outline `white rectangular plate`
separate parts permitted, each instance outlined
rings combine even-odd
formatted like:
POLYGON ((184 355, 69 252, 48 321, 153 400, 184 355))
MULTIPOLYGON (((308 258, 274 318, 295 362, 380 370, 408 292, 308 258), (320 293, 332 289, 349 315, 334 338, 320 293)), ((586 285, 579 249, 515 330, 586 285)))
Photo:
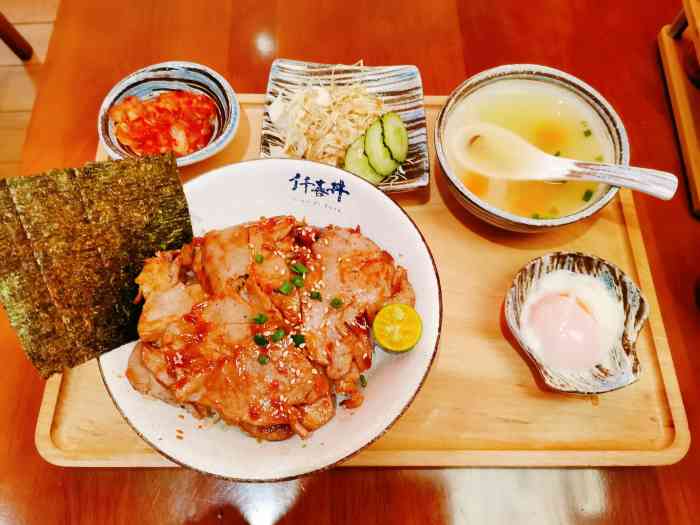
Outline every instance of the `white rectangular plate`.
POLYGON ((378 186, 386 192, 401 192, 427 186, 430 180, 429 159, 427 144, 427 132, 421 76, 416 66, 408 65, 371 67, 367 66, 325 64, 284 59, 277 59, 272 64, 268 80, 261 136, 261 148, 260 153, 262 157, 280 156, 274 152, 280 151, 284 144, 284 139, 271 121, 267 108, 280 93, 286 98, 298 90, 308 85, 327 86, 333 82, 337 85, 345 85, 355 83, 362 83, 369 92, 381 97, 387 111, 393 111, 399 114, 407 128, 409 140, 409 149, 407 159, 403 166, 405 178, 390 177, 378 186))

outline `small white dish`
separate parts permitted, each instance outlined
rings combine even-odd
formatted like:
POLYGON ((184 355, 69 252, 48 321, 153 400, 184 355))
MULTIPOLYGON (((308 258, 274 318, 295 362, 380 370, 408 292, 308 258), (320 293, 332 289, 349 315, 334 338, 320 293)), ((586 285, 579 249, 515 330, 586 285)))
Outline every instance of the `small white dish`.
POLYGON ((333 466, 363 449, 381 436, 406 410, 420 389, 436 356, 442 317, 441 291, 436 266, 423 236, 407 214, 392 200, 369 182, 340 169, 308 161, 285 159, 260 159, 225 166, 197 178, 185 185, 195 235, 266 216, 290 214, 316 225, 359 226, 363 234, 393 255, 397 263, 405 267, 416 294, 416 309, 423 320, 423 335, 417 346, 406 354, 396 355, 377 350, 372 368, 365 374, 368 379, 364 404, 353 411, 339 406, 335 418, 303 441, 296 436, 281 442, 258 442, 235 427, 196 419, 184 410, 144 396, 132 388, 125 375, 128 360, 135 343, 130 343, 100 356, 99 365, 105 385, 120 412, 139 435, 156 450, 178 464, 222 477, 242 481, 277 481, 296 477, 333 466))
POLYGON ((636 340, 649 315, 649 305, 638 286, 618 267, 598 257, 577 252, 553 252, 533 260, 518 272, 506 294, 504 309, 507 325, 521 347, 532 362, 546 384, 555 391, 580 394, 600 394, 622 388, 637 381, 641 373, 641 367, 635 348, 636 340), (528 297, 546 275, 561 270, 592 277, 599 281, 620 306, 623 314, 619 336, 610 347, 603 349, 602 360, 592 367, 581 370, 566 370, 553 365, 537 350, 529 346, 522 327, 523 313, 528 297))
POLYGON ((112 107, 127 97, 135 96, 143 101, 166 91, 183 90, 206 95, 214 101, 217 113, 214 125, 214 132, 207 146, 190 154, 175 159, 179 167, 192 164, 208 158, 221 151, 235 136, 240 118, 240 107, 235 92, 223 76, 207 66, 191 62, 173 61, 151 65, 130 74, 115 85, 106 96, 99 110, 97 128, 100 142, 111 160, 139 156, 118 141, 114 131, 114 124, 108 114, 112 107))
POLYGON ((422 81, 418 68, 413 65, 375 66, 328 64, 281 59, 276 59, 271 66, 266 93, 266 109, 263 118, 260 153, 261 157, 280 157, 284 139, 271 120, 268 109, 273 100, 281 95, 286 99, 293 93, 308 86, 327 86, 333 83, 340 85, 359 83, 382 100, 386 110, 398 113, 407 128, 409 143, 408 157, 402 166, 405 178, 399 179, 391 176, 377 186, 385 192, 404 192, 427 186, 430 180, 430 171, 427 141, 427 129, 422 81))

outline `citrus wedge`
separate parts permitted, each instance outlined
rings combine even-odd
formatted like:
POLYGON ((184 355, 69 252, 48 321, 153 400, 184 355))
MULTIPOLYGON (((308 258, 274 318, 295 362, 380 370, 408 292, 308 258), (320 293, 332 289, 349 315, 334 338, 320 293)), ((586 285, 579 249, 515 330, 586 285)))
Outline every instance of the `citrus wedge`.
POLYGON ((375 340, 383 349, 394 352, 405 352, 411 350, 417 343, 421 337, 422 329, 422 322, 420 316, 413 307, 405 304, 389 304, 381 309, 373 321, 373 334, 375 340))

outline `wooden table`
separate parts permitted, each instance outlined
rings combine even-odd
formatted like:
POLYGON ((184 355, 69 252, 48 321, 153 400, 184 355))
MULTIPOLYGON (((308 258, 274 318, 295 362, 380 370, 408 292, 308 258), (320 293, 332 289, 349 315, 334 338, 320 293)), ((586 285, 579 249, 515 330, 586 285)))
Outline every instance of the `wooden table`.
MULTIPOLYGON (((98 106, 109 88, 125 74, 151 63, 178 58, 206 63, 226 76, 238 92, 264 92, 270 62, 276 56, 327 62, 353 62, 362 57, 368 64, 418 64, 427 94, 447 94, 468 75, 502 63, 533 62, 561 68, 585 79, 599 89, 620 112, 630 135, 634 163, 681 174, 683 170, 656 47, 656 34, 680 9, 680 0, 593 2, 479 0, 443 2, 368 1, 342 2, 260 2, 122 1, 107 7, 89 0, 64 0, 59 11, 24 152, 23 171, 29 173, 55 167, 78 165, 93 158, 97 142, 95 123, 98 106)), ((439 470, 338 469, 303 480, 274 485, 233 484, 184 470, 64 469, 46 464, 35 451, 33 434, 43 384, 24 357, 3 316, 0 320, 3 364, 0 385, 0 523, 275 523, 399 523, 697 523, 700 512, 700 453, 694 445, 685 459, 673 467, 588 470, 445 469, 439 470)), ((700 224, 689 215, 686 182, 681 178, 679 195, 668 204, 640 196, 635 199, 692 432, 700 427, 697 379, 700 374, 700 313, 693 295, 700 276, 700 224)))

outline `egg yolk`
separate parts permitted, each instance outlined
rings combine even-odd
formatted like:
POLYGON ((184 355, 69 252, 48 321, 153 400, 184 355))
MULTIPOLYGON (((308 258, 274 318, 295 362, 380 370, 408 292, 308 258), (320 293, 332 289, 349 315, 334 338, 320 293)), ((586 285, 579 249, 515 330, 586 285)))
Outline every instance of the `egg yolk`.
POLYGON ((529 323, 539 343, 540 356, 555 368, 567 370, 582 370, 590 368, 599 363, 602 357, 600 327, 588 308, 580 299, 566 294, 551 294, 543 297, 532 306, 529 323))

